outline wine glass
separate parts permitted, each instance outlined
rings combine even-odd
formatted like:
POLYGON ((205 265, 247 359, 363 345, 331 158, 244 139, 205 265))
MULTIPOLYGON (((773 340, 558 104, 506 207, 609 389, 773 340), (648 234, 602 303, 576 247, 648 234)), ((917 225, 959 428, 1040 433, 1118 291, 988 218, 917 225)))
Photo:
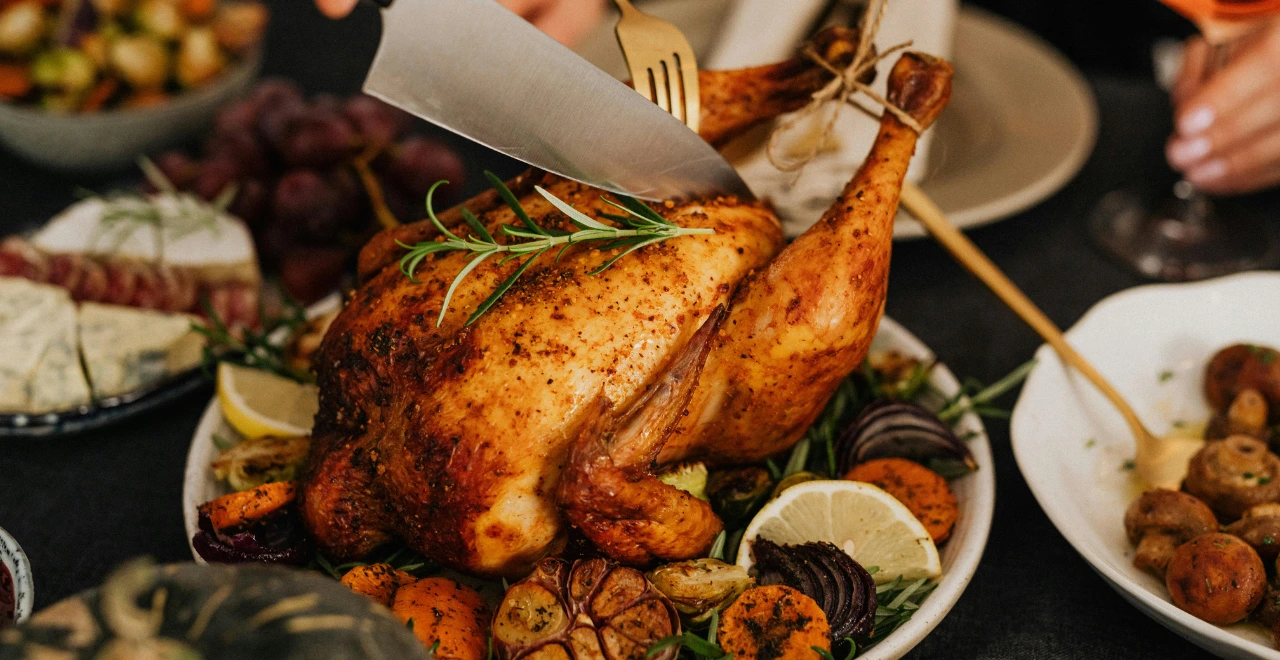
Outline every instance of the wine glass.
MULTIPOLYGON (((1103 249, 1144 276, 1167 281, 1195 280, 1265 267, 1280 254, 1280 244, 1263 218, 1237 209, 1224 207, 1183 179, 1174 184, 1172 197, 1151 206, 1132 191, 1119 190, 1106 195, 1094 210, 1089 222, 1090 234, 1103 249)), ((1206 80, 1229 61, 1233 45, 1255 28, 1257 19, 1280 12, 1280 0, 1160 0, 1196 23, 1212 49, 1204 74, 1206 80)))

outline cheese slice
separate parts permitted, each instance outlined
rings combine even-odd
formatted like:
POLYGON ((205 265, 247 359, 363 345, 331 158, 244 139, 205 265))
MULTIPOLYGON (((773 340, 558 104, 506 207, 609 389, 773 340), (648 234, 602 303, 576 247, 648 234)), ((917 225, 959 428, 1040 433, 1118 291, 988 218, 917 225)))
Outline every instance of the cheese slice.
POLYGON ((29 386, 56 333, 51 331, 60 310, 73 305, 66 290, 17 278, 0 278, 0 413, 10 414, 27 412, 30 399, 29 386))
POLYGON ((199 366, 202 357, 203 337, 191 328, 195 316, 95 303, 84 303, 80 305, 79 320, 80 348, 94 396, 100 398, 123 395, 157 383, 171 376, 199 366))
POLYGON ((51 339, 29 383, 27 412, 38 414, 73 410, 91 402, 90 390, 81 363, 78 345, 77 310, 75 304, 68 300, 58 306, 49 319, 48 331, 51 339))

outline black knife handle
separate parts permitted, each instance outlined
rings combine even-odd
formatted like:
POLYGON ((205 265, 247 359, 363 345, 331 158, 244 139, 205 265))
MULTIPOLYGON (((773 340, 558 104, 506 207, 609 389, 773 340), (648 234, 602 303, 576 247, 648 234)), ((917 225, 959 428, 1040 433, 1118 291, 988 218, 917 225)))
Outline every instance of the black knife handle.
POLYGON ((367 4, 383 9, 389 8, 394 0, 360 0, 367 4))

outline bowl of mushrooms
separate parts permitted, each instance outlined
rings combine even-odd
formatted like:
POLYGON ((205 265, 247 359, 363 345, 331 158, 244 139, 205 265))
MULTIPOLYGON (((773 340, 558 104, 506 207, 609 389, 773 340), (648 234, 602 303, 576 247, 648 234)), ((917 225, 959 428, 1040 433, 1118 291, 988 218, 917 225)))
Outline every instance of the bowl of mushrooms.
POLYGON ((1083 379, 1068 369, 1047 346, 1042 348, 1013 413, 1011 432, 1017 462, 1036 498, 1056 527, 1098 574, 1132 604, 1163 625, 1216 655, 1233 658, 1280 658, 1280 590, 1275 589, 1280 548, 1280 361, 1280 273, 1248 273, 1198 283, 1149 285, 1123 291, 1099 302, 1066 334, 1070 342, 1132 403, 1146 425, 1157 433, 1190 435, 1205 439, 1204 448, 1191 459, 1181 490, 1148 490, 1133 471, 1134 443, 1122 417, 1083 379))
POLYGON ((206 127, 220 107, 249 90, 260 70, 260 43, 269 17, 266 6, 253 0, 71 0, 57 4, 34 0, 16 0, 0 8, 0 141, 11 151, 39 165, 63 171, 103 170, 131 165, 139 155, 177 144, 206 127))

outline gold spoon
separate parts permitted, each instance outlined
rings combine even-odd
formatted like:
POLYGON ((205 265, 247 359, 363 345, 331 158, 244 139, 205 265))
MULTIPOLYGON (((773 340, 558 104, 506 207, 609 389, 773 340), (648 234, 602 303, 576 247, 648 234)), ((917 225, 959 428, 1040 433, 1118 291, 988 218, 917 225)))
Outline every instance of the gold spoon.
POLYGON ((1135 472, 1149 487, 1179 489, 1185 476, 1190 459, 1204 444, 1203 439, 1180 436, 1157 437, 1148 430, 1122 395, 1088 362, 1069 345, 1059 329, 1003 272, 945 217, 943 213, 919 187, 910 182, 905 182, 901 193, 900 204, 928 229, 932 236, 950 252, 954 258, 985 284, 1056 351, 1062 360, 1084 376, 1118 409, 1133 433, 1136 445, 1135 472))

